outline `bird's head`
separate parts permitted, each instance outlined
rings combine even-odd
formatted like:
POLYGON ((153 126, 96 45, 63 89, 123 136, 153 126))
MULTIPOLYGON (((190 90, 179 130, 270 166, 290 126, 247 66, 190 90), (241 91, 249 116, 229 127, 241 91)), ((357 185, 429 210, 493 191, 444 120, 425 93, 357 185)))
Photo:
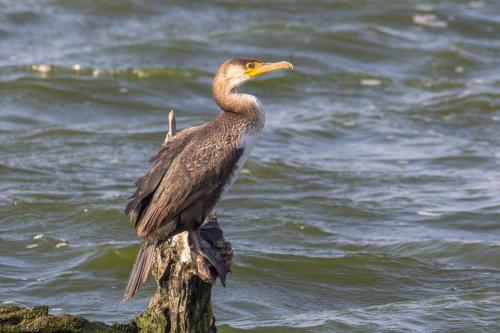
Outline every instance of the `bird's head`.
POLYGON ((283 61, 271 63, 267 63, 257 59, 247 58, 234 58, 223 63, 218 70, 215 76, 214 85, 224 85, 227 90, 232 90, 240 86, 249 80, 270 72, 281 69, 293 69, 293 65, 287 61, 283 61))

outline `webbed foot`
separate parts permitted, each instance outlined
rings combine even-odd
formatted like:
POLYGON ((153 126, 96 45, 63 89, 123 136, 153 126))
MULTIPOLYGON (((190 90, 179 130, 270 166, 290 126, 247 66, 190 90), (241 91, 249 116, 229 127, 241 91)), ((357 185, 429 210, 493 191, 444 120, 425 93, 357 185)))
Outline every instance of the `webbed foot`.
MULTIPOLYGON (((226 274, 230 271, 223 262, 215 251, 210 247, 209 243, 201 238, 199 229, 189 231, 189 237, 190 243, 194 252, 199 255, 206 259, 210 262, 214 268, 217 274, 220 278, 222 284, 225 288, 226 274)), ((197 262, 196 260, 193 261, 197 262)))

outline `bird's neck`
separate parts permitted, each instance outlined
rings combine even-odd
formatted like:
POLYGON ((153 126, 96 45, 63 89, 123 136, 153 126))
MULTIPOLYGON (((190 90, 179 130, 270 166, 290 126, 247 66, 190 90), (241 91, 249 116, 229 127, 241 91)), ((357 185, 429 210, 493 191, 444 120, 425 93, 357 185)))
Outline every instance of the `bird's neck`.
POLYGON ((214 84, 213 95, 215 101, 224 112, 232 114, 245 121, 248 125, 258 127, 260 131, 264 124, 265 116, 263 108, 261 103, 255 96, 247 94, 239 93, 234 90, 224 89, 220 89, 214 84))
POLYGON ((212 90, 213 97, 215 101, 221 109, 227 112, 243 113, 254 110, 258 109, 262 109, 260 101, 254 96, 247 94, 238 93, 235 89, 228 88, 224 81, 216 77, 213 83, 212 90))

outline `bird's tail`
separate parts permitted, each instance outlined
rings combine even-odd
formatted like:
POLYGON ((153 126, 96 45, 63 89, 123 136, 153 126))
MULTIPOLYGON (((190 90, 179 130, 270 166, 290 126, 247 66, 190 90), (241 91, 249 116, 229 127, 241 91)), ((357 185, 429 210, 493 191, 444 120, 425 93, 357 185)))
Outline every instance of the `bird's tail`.
POLYGON ((147 280, 153 259, 154 251, 156 247, 156 242, 149 242, 146 239, 142 244, 137 256, 131 273, 129 279, 124 296, 123 297, 123 301, 127 301, 131 299, 137 291, 142 283, 143 283, 147 280))

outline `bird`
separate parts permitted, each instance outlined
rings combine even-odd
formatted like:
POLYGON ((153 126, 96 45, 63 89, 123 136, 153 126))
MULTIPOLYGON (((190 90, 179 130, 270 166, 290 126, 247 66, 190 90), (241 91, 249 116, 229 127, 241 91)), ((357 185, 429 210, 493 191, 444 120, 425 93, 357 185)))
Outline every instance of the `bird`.
POLYGON ((221 112, 209 122, 181 130, 167 140, 151 160, 152 166, 147 173, 136 181, 136 188, 125 210, 125 214, 130 216, 136 233, 142 240, 123 298, 124 301, 130 300, 142 284, 147 280, 153 259, 154 250, 159 244, 181 232, 187 231, 189 241, 194 252, 206 258, 214 267, 224 286, 228 269, 214 251, 203 246, 201 241, 199 227, 232 185, 252 151, 263 129, 265 121, 265 113, 261 102, 253 95, 241 93, 236 90, 245 83, 264 74, 282 69, 294 69, 289 61, 267 62, 252 58, 233 58, 222 63, 216 72, 212 84, 212 95, 221 112))

